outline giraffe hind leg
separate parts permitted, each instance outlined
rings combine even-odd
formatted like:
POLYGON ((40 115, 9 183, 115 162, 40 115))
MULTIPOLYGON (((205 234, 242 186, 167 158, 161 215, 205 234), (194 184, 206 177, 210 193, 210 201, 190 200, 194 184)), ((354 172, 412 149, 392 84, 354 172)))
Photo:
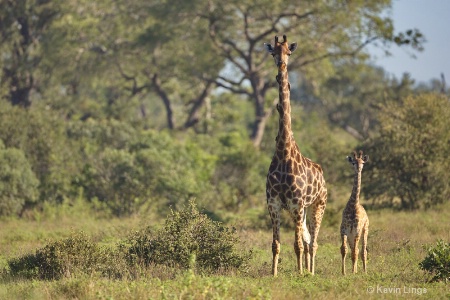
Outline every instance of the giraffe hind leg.
POLYGON ((303 221, 303 234, 302 239, 303 237, 304 253, 305 265, 305 269, 311 272, 310 259, 310 248, 311 236, 308 229, 306 222, 306 209, 304 210, 303 221))
POLYGON ((312 212, 310 220, 311 220, 310 225, 311 242, 310 243, 310 264, 311 274, 314 275, 315 271, 315 257, 317 252, 318 246, 317 240, 319 231, 326 205, 327 197, 326 192, 323 197, 316 199, 315 203, 313 203, 312 208, 312 212))

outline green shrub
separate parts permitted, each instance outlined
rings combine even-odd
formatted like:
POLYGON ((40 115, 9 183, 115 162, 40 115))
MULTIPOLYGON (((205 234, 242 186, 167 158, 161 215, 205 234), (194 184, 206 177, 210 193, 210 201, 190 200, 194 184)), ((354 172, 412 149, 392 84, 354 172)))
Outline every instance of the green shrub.
POLYGON ((152 199, 157 205, 157 209, 164 215, 168 213, 167 207, 171 206, 177 208, 186 204, 189 199, 198 197, 208 191, 212 190, 211 179, 216 163, 216 157, 206 152, 200 147, 190 140, 180 141, 164 132, 159 132, 149 131, 142 135, 141 139, 138 143, 134 145, 134 153, 136 153, 136 164, 140 166, 143 170, 141 179, 151 192, 152 199))
POLYGON ((23 208, 26 203, 33 203, 37 198, 38 194, 38 186, 39 182, 32 170, 31 167, 22 150, 12 148, 4 149, 3 143, 0 139, 0 215, 6 216, 19 213, 23 208))
POLYGON ((89 165, 86 165, 82 173, 82 178, 81 183, 88 199, 97 199, 106 205, 114 215, 119 216, 131 214, 137 210, 146 197, 147 188, 141 181, 143 171, 141 167, 135 163, 134 155, 125 150, 120 150, 107 148, 93 159, 89 165))
POLYGON ((88 274, 99 273, 104 276, 111 277, 120 277, 124 269, 120 269, 121 261, 118 253, 115 253, 109 249, 100 247, 82 232, 76 233, 65 239, 52 242, 40 249, 36 250, 35 254, 28 254, 18 258, 14 258, 8 261, 9 271, 12 276, 18 276, 26 278, 53 279, 58 279, 64 277, 69 277, 73 274, 80 273, 84 273, 88 274))
POLYGON ((245 269, 247 263, 251 256, 251 252, 245 251, 238 251, 237 247, 239 240, 234 231, 218 222, 210 220, 206 215, 202 214, 197 210, 193 201, 189 201, 189 207, 177 212, 172 211, 170 216, 166 220, 164 227, 157 231, 153 231, 148 227, 131 235, 126 242, 127 248, 126 255, 128 262, 132 264, 143 263, 146 265, 155 264, 161 264, 188 269, 192 268, 194 264, 197 269, 206 272, 212 272, 224 269, 245 269), (191 262, 194 257, 195 263, 191 262))
POLYGON ((421 269, 427 271, 433 275, 432 281, 443 281, 448 282, 450 279, 450 244, 441 240, 439 240, 434 247, 430 246, 426 248, 427 252, 427 255, 423 261, 419 265, 421 269))
MULTIPOLYGON (((210 183, 215 165, 215 156, 208 154, 201 148, 191 141, 179 141, 166 133, 149 130, 141 133, 136 136, 128 149, 117 149, 106 145, 103 149, 91 150, 87 154, 87 159, 77 185, 83 188, 88 200, 97 199, 104 204, 117 216, 129 215, 135 213, 143 206, 150 207, 166 214, 169 206, 177 207, 184 204, 190 199, 198 196, 206 191, 212 190, 210 183)), ((125 141, 119 144, 126 145, 125 141)))
POLYGON ((210 203, 214 203, 215 207, 207 207, 212 210, 223 209, 236 212, 241 208, 258 206, 263 195, 261 186, 264 186, 268 166, 270 163, 269 157, 265 157, 261 152, 255 150, 254 145, 245 137, 235 132, 233 133, 223 134, 220 138, 221 145, 217 148, 220 149, 219 157, 212 180, 214 187, 214 192, 210 196, 210 203))
POLYGON ((32 170, 39 182, 39 201, 52 201, 61 202, 71 192, 73 192, 71 182, 73 178, 79 171, 79 155, 73 146, 73 142, 67 139, 65 128, 66 122, 53 112, 45 110, 34 110, 36 109, 24 110, 17 106, 13 106, 0 102, 0 139, 2 139, 7 150, 12 148, 19 149, 23 152, 32 170))

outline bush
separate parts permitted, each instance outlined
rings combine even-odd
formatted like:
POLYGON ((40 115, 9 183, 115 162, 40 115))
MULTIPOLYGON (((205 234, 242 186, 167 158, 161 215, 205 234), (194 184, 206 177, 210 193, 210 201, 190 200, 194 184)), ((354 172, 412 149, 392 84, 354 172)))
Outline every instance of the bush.
POLYGON ((54 201, 61 202, 69 193, 73 192, 71 184, 72 179, 79 172, 79 168, 78 152, 74 149, 72 141, 68 140, 65 131, 66 122, 50 111, 44 110, 26 110, 0 102, 0 138, 4 143, 7 149, 15 148, 22 150, 32 170, 39 181, 39 201, 54 201))
POLYGON ((19 213, 23 209, 25 202, 32 203, 37 199, 38 193, 38 186, 39 182, 32 171, 29 163, 22 150, 12 148, 4 149, 3 143, 0 139, 0 215, 6 216, 19 213))
POLYGON ((125 150, 119 150, 107 148, 95 158, 97 160, 92 160, 91 164, 86 165, 82 173, 83 175, 81 182, 88 199, 97 199, 106 205, 114 215, 118 216, 129 215, 136 211, 146 198, 147 187, 140 181, 143 171, 141 167, 135 163, 134 155, 125 150))
POLYGON ((427 251, 427 255, 423 261, 419 265, 421 269, 427 271, 433 275, 432 281, 443 281, 448 282, 450 279, 450 244, 441 240, 439 240, 434 247, 430 246, 426 248, 427 251))
POLYGON ((210 220, 206 215, 202 214, 197 210, 193 201, 189 201, 189 207, 177 212, 172 211, 170 216, 166 220, 164 227, 157 231, 153 232, 149 227, 130 236, 126 242, 127 252, 126 256, 129 263, 134 264, 144 263, 145 265, 156 264, 160 264, 187 269, 192 268, 194 264, 197 269, 206 272, 212 272, 224 269, 245 269, 247 263, 251 256, 251 252, 241 252, 236 250, 239 240, 234 231, 222 225, 221 223, 210 220))
POLYGON ((120 261, 115 253, 106 248, 101 248, 82 232, 71 235, 71 236, 65 239, 53 242, 40 249, 36 250, 36 254, 29 254, 18 258, 14 258, 8 261, 9 270, 11 275, 16 276, 22 276, 26 278, 53 279, 58 279, 64 277, 69 277, 73 274, 80 273, 84 273, 88 274, 99 273, 104 276, 111 277, 120 277, 122 273, 120 261))
POLYGON ((138 134, 131 139, 135 141, 121 142, 125 148, 119 149, 105 145, 102 149, 91 149, 87 155, 87 159, 77 185, 83 188, 88 199, 91 200, 95 198, 106 205, 116 216, 130 215, 136 212, 143 206, 148 209, 150 207, 166 214, 170 205, 176 207, 185 203, 192 198, 212 189, 210 183, 215 164, 215 156, 209 154, 192 142, 188 141, 179 141, 166 133, 149 130, 138 134), (131 145, 125 147, 127 143, 131 145))
POLYGON ((191 140, 180 141, 164 132, 146 131, 141 137, 140 141, 133 146, 133 153, 136 153, 136 165, 138 165, 143 169, 141 179, 150 192, 152 202, 156 205, 157 210, 164 215, 168 213, 167 208, 171 206, 176 208, 181 207, 188 202, 189 199, 196 198, 213 189, 210 183, 216 162, 216 157, 203 150, 203 149, 191 140))

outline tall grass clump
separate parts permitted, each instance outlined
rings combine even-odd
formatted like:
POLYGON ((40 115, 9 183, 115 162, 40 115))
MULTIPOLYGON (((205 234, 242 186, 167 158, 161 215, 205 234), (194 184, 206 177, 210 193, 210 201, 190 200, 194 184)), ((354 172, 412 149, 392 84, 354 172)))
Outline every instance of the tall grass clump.
POLYGON ((223 225, 219 222, 213 221, 197 210, 194 202, 190 201, 188 206, 179 211, 172 211, 162 228, 154 231, 149 227, 131 234, 123 245, 126 249, 125 256, 128 262, 132 264, 157 265, 163 265, 185 269, 195 269, 208 274, 222 270, 235 270, 244 271, 251 256, 251 251, 238 249, 239 239, 234 230, 223 225))

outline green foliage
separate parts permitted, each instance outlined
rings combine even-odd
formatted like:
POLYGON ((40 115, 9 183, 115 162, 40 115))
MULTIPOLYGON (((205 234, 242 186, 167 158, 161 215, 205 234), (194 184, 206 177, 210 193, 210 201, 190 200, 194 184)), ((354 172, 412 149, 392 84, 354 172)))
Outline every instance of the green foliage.
POLYGON ((335 67, 337 71, 335 75, 329 78, 320 88, 319 96, 321 100, 320 104, 315 103, 311 109, 318 110, 326 110, 327 117, 333 124, 342 128, 359 140, 366 139, 375 133, 378 120, 376 113, 376 108, 379 104, 381 99, 388 97, 396 98, 404 92, 411 93, 413 81, 407 77, 403 78, 401 82, 395 80, 389 79, 385 72, 382 68, 376 67, 370 65, 351 62, 346 64, 339 64, 335 67))
POLYGON ((9 148, 5 149, 2 141, 0 139, 0 216, 17 214, 21 211, 25 203, 32 203, 36 201, 38 194, 38 186, 39 182, 33 172, 29 163, 21 150, 13 148, 9 148))
POLYGON ((370 153, 371 163, 367 165, 366 175, 368 179, 363 186, 362 190, 366 197, 374 199, 375 203, 385 203, 392 206, 398 203, 401 208, 408 209, 426 207, 447 201, 450 196, 449 175, 450 161, 446 158, 450 150, 450 132, 448 128, 448 121, 450 117, 450 105, 447 97, 437 94, 421 94, 416 96, 409 96, 397 102, 391 101, 382 106, 379 113, 380 127, 379 134, 365 144, 366 152, 370 153))
POLYGON ((129 123, 113 119, 105 119, 101 120, 89 119, 86 122, 76 121, 66 124, 68 138, 69 138, 78 142, 79 150, 82 153, 87 156, 100 153, 105 148, 111 148, 128 150, 132 144, 139 140, 139 131, 129 123))
POLYGON ((166 132, 146 131, 138 131, 120 122, 115 121, 96 127, 97 122, 89 122, 93 125, 83 125, 73 129, 69 134, 84 146, 80 150, 85 152, 85 163, 82 173, 77 179, 76 184, 83 188, 88 199, 96 199, 107 205, 115 215, 126 215, 137 212, 141 206, 147 204, 163 212, 167 212, 167 207, 171 205, 176 206, 211 189, 210 181, 214 170, 216 158, 191 141, 179 141, 166 132))
POLYGON ((216 156, 205 151, 198 145, 189 139, 182 141, 178 140, 165 132, 148 131, 142 135, 138 142, 132 146, 133 152, 136 153, 136 164, 143 168, 142 179, 149 191, 152 200, 156 199, 158 209, 162 212, 167 212, 167 207, 171 206, 175 207, 184 203, 191 198, 197 197, 212 189, 211 184, 211 179, 216 163, 216 156))
POLYGON ((270 163, 270 157, 264 157, 261 152, 257 151, 247 138, 236 132, 222 135, 219 139, 221 143, 220 147, 219 160, 215 169, 215 173, 212 181, 217 192, 214 193, 212 201, 219 200, 224 209, 231 211, 236 211, 242 207, 247 207, 257 205, 261 199, 259 196, 263 196, 263 187, 265 183, 265 177, 267 173, 267 167, 270 163))
POLYGON ((433 276, 432 281, 444 281, 447 283, 450 279, 450 244, 441 239, 437 241, 436 245, 434 247, 432 246, 426 247, 427 255, 421 263, 419 264, 420 268, 434 275, 433 276))
MULTIPOLYGON (((264 181, 273 148, 273 136, 263 137, 264 128, 274 129, 278 123, 271 111, 277 96, 274 64, 263 48, 263 43, 271 41, 275 32, 287 34, 290 41, 298 41, 301 55, 291 59, 289 67, 292 75, 293 118, 298 117, 303 97, 325 95, 320 118, 309 113, 317 107, 300 114, 308 122, 296 123, 300 147, 305 154, 321 164, 332 187, 339 177, 337 158, 329 154, 329 148, 341 153, 349 138, 322 121, 329 115, 336 117, 333 125, 359 127, 366 137, 378 121, 367 108, 383 95, 386 87, 382 72, 364 65, 368 56, 363 46, 377 40, 382 47, 394 44, 411 46, 419 51, 423 38, 418 30, 407 31, 404 35, 394 32, 393 20, 384 13, 391 7, 391 1, 313 2, 250 0, 221 2, 198 0, 187 3, 177 0, 143 2, 139 0, 67 1, 38 1, 0 2, 1 33, 4 39, 0 45, 1 65, 0 95, 7 100, 0 103, 0 138, 7 148, 22 151, 39 183, 37 202, 22 196, 18 203, 35 203, 38 208, 57 203, 69 206, 80 193, 94 205, 117 216, 129 215, 152 209, 164 215, 170 205, 175 208, 192 198, 200 199, 207 210, 216 213, 223 209, 234 212, 259 205, 264 197, 264 181), (295 99, 296 78, 302 78, 300 85, 311 87, 295 99), (328 93, 316 90, 324 81, 328 93), (169 132, 159 130, 169 127, 169 132)), ((398 86, 388 84, 388 95, 398 86)))
POLYGON ((138 209, 146 195, 146 188, 140 180, 143 172, 142 167, 135 164, 134 155, 128 151, 106 148, 99 156, 84 168, 82 183, 87 197, 91 200, 95 198, 104 203, 111 211, 114 215, 119 216, 133 213, 138 209))
POLYGON ((149 227, 141 231, 138 231, 129 237, 125 244, 127 249, 127 259, 131 264, 142 263, 146 265, 155 264, 160 264, 187 269, 197 268, 199 270, 206 272, 213 272, 226 269, 245 269, 251 254, 251 252, 238 249, 239 240, 234 231, 218 222, 210 220, 206 215, 200 213, 195 206, 194 201, 190 201, 189 206, 180 211, 172 212, 166 220, 163 228, 155 232, 149 227))
POLYGON ((107 248, 103 248, 94 243, 83 231, 72 235, 65 239, 55 241, 48 244, 44 247, 36 250, 35 254, 29 254, 18 258, 14 258, 8 261, 9 270, 9 274, 13 276, 19 276, 27 278, 46 279, 50 280, 73 276, 74 274, 81 273, 91 274, 98 273, 104 276, 111 277, 115 277, 120 276, 119 270, 120 266, 120 257, 111 250, 107 248))
POLYGON ((0 138, 4 143, 7 148, 14 148, 22 150, 31 167, 32 170, 39 181, 39 197, 41 201, 61 201, 73 191, 71 184, 73 177, 79 170, 79 159, 78 154, 72 147, 71 141, 67 139, 65 132, 65 123, 50 111, 37 109, 31 109, 25 110, 18 107, 14 107, 4 102, 0 102, 0 138))

